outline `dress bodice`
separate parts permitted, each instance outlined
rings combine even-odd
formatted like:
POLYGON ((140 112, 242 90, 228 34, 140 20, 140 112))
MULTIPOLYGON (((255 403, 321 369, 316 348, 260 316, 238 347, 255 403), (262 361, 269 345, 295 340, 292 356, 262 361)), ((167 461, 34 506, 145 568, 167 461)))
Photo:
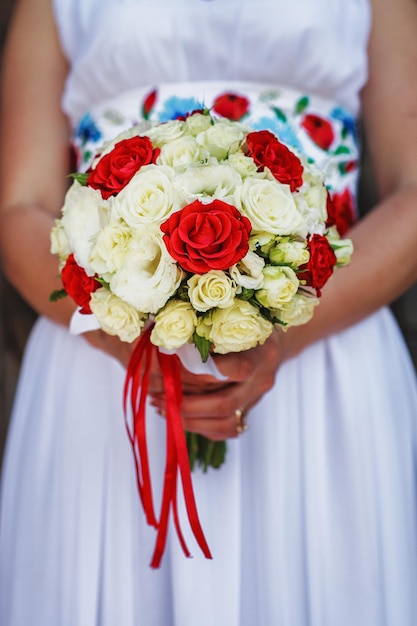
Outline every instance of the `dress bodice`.
POLYGON ((241 80, 286 85, 334 99, 357 115, 359 107, 359 94, 367 75, 366 51, 370 20, 369 0, 313 0, 239 0, 53 0, 56 17, 63 48, 71 63, 63 103, 64 109, 75 124, 83 113, 103 100, 129 89, 179 81, 224 80, 241 80))

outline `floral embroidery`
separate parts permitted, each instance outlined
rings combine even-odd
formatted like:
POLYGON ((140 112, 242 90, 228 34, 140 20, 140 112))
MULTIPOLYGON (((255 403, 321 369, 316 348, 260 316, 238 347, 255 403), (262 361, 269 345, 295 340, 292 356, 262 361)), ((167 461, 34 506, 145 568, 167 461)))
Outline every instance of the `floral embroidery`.
POLYGON ((191 112, 208 108, 213 115, 239 121, 255 130, 268 130, 275 134, 281 142, 293 149, 324 172, 330 196, 329 213, 329 225, 335 225, 343 233, 353 222, 357 213, 355 199, 358 169, 358 137, 356 121, 347 110, 331 101, 285 88, 259 88, 252 86, 236 84, 236 89, 221 88, 218 83, 204 83, 201 100, 197 95, 200 91, 198 84, 189 83, 178 87, 178 92, 174 93, 175 85, 162 85, 156 89, 139 89, 126 97, 122 96, 102 105, 82 118, 74 134, 74 150, 78 160, 78 167, 82 172, 88 169, 92 156, 102 143, 135 124, 185 119, 191 112))

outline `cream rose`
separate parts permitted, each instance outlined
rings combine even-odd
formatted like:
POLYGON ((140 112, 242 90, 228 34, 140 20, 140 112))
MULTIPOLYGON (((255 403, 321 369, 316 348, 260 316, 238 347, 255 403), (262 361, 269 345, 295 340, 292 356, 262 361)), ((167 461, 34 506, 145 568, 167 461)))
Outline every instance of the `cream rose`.
POLYGON ((235 203, 250 220, 254 232, 267 232, 278 235, 298 234, 299 230, 303 230, 303 220, 297 208, 292 194, 288 186, 271 180, 249 177, 244 180, 242 185, 236 189, 235 198, 235 203))
POLYGON ((210 155, 208 151, 198 144, 194 136, 189 135, 185 135, 162 146, 160 154, 157 160, 157 165, 165 165, 179 170, 184 169, 192 165, 196 165, 200 162, 208 159, 210 155))
POLYGON ((126 255, 129 249, 129 244, 132 237, 131 229, 123 222, 112 222, 103 228, 98 235, 90 256, 90 264, 93 270, 108 282, 110 282, 112 276, 116 271, 122 267, 126 255))
POLYGON ((203 275, 194 274, 187 282, 188 286, 188 294, 192 305, 198 311, 205 312, 212 308, 224 308, 230 306, 233 302, 236 292, 236 287, 233 281, 222 271, 212 270, 203 275))
POLYGON ((177 349, 190 341, 195 331, 197 323, 197 316, 190 303, 177 300, 171 300, 166 305, 155 317, 155 324, 151 333, 151 342, 155 345, 170 349, 177 349))
POLYGON ((262 289, 255 292, 255 297, 261 305, 269 309, 277 309, 291 300, 297 292, 299 285, 299 281, 294 271, 290 267, 282 266, 266 266, 263 271, 264 280, 262 289))
POLYGON ((123 341, 131 343, 141 334, 147 316, 139 312, 133 307, 116 296, 107 289, 101 288, 91 294, 90 306, 91 310, 97 318, 103 331, 110 335, 116 335, 123 341))
POLYGON ((263 270, 265 263, 263 259, 259 255, 252 251, 249 251, 241 261, 230 269, 230 274, 235 283, 242 288, 251 289, 260 289, 263 284, 263 270))
POLYGON ((185 123, 181 120, 173 120, 153 126, 146 132, 154 147, 162 147, 163 145, 184 135, 185 129, 185 123))
POLYGON ((50 250, 52 254, 58 255, 61 262, 63 262, 71 252, 69 245, 68 238, 65 231, 60 219, 56 219, 55 224, 51 231, 50 238, 50 250))
POLYGON ((113 276, 110 282, 110 288, 114 293, 137 309, 146 313, 156 313, 176 291, 183 277, 182 271, 169 255, 162 239, 162 233, 157 225, 142 225, 137 228, 134 236, 129 243, 129 249, 124 258, 123 265, 113 276))
POLYGON ((309 261, 310 255, 305 241, 300 241, 294 240, 288 237, 277 237, 273 247, 268 250, 269 258, 272 263, 278 265, 288 265, 295 269, 309 261))
POLYGON ((206 114, 199 113, 195 113, 185 119, 185 132, 195 137, 202 132, 207 130, 212 124, 212 120, 210 116, 206 114))
POLYGON ((327 191, 323 183, 322 176, 318 169, 313 164, 305 164, 304 175, 304 183, 299 192, 295 194, 295 201, 298 209, 303 218, 306 230, 304 234, 311 233, 323 234, 327 217, 327 191))
POLYGON ((206 130, 197 135, 196 139, 199 144, 208 150, 210 154, 219 160, 225 159, 229 155, 235 153, 239 148, 246 134, 246 130, 244 126, 237 123, 232 123, 228 120, 218 121, 206 130))
POLYGON ((97 234, 109 221, 110 209, 110 203, 102 198, 100 191, 87 187, 82 186, 75 180, 67 192, 62 212, 62 216, 61 223, 67 237, 69 246, 73 253, 78 264, 84 268, 87 274, 91 276, 95 273, 89 262, 91 251, 94 245, 97 234))
POLYGON ((135 228, 141 224, 150 223, 161 224, 173 212, 180 208, 180 197, 172 183, 175 172, 171 167, 159 166, 151 164, 143 167, 136 173, 130 181, 113 200, 113 210, 115 215, 123 219, 130 227, 135 228))
POLYGON ((214 352, 224 354, 231 352, 240 352, 254 347, 259 344, 263 344, 273 331, 273 325, 261 316, 257 308, 246 301, 236 299, 231 307, 224 309, 216 309, 198 319, 196 333, 213 343, 214 352))
POLYGON ((307 296, 301 293, 297 293, 287 304, 283 305, 281 309, 277 311, 272 311, 281 322, 286 325, 283 329, 293 326, 303 325, 311 320, 314 314, 314 309, 319 303, 319 298, 312 296, 307 296))
POLYGON ((252 158, 244 155, 242 152, 239 151, 230 155, 227 160, 228 164, 234 168, 239 174, 243 179, 249 177, 249 176, 261 178, 266 178, 263 172, 257 173, 257 166, 252 158))
POLYGON ((236 187, 241 185, 241 178, 235 169, 225 164, 209 164, 189 168, 186 172, 178 174, 174 182, 178 189, 182 191, 189 202, 198 197, 208 197, 232 201, 234 193, 236 187))

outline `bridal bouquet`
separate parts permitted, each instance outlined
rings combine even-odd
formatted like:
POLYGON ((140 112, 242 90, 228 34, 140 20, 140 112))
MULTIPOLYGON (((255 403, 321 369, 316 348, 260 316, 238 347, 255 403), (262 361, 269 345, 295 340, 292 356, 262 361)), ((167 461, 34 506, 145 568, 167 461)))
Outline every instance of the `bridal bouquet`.
MULTIPOLYGON (((129 432, 134 450, 139 458, 138 483, 143 501, 150 498, 147 460, 142 441, 144 436, 144 398, 147 388, 147 365, 151 348, 156 347, 167 386, 168 455, 176 457, 189 502, 191 487, 185 469, 188 462, 218 467, 224 460, 225 444, 209 444, 203 437, 187 435, 188 452, 180 428, 181 385, 176 360, 184 347, 192 348, 203 362, 213 354, 247 350, 265 342, 277 324, 284 329, 310 321, 323 287, 336 266, 348 263, 351 251, 350 240, 341 240, 334 229, 326 228, 328 194, 319 171, 268 131, 252 131, 241 123, 215 117, 203 109, 181 119, 154 125, 147 123, 132 128, 103 146, 87 172, 74 175, 60 217, 52 232, 52 252, 59 255, 63 290, 53 297, 70 294, 83 314, 94 314, 102 330, 130 343, 139 338, 128 370, 125 392, 125 408, 129 397, 136 423, 129 432)), ((155 519, 152 502, 148 505, 148 521, 160 528, 162 522, 155 519)), ((172 494, 168 498, 175 510, 175 503, 172 494)), ((195 535, 201 534, 196 522, 195 535)))

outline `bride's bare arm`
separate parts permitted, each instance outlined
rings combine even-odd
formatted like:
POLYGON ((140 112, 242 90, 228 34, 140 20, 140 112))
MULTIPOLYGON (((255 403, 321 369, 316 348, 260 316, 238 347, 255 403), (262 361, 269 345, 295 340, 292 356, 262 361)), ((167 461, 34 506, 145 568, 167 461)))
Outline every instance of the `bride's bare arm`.
MULTIPOLYGON (((36 311, 59 323, 67 325, 76 306, 69 297, 51 304, 49 297, 52 291, 62 286, 58 276, 58 261, 50 252, 50 231, 63 203, 70 163, 70 133, 67 120, 61 109, 61 98, 68 69, 66 60, 60 47, 51 9, 51 0, 18 0, 11 23, 4 52, 1 98, 0 187, 0 237, 2 264, 8 279, 36 311)), ((84 335, 90 343, 126 363, 132 347, 99 331, 84 335)))
POLYGON ((5 45, 2 84, 0 173, 0 230, 3 267, 8 278, 36 310, 64 324, 68 321, 74 307, 67 298, 58 305, 49 303, 49 293, 59 286, 56 277, 58 273, 56 261, 49 252, 49 232, 62 204, 69 164, 69 133, 66 119, 61 112, 60 101, 67 68, 66 62, 59 47, 48 0, 20 0, 17 5, 5 45))

